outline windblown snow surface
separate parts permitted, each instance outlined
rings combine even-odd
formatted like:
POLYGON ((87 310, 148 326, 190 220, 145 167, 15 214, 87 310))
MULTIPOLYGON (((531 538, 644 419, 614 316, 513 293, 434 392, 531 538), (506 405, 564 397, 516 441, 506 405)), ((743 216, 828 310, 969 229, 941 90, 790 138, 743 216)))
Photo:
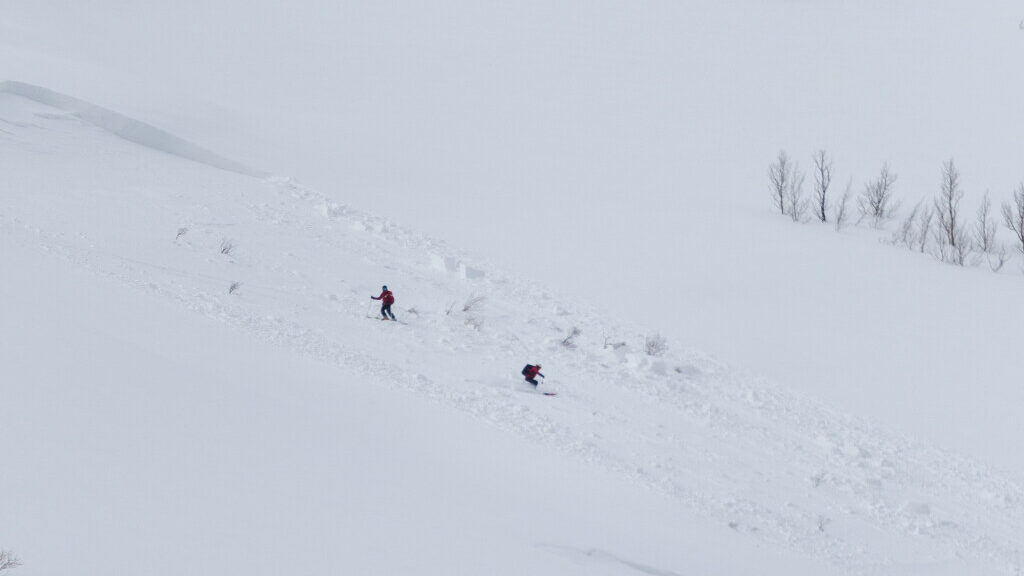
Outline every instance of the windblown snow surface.
POLYGON ((119 132, 124 116, 37 88, 6 83, 0 94, 0 307, 0 454, 0 546, 17 552, 25 564, 15 574, 453 574, 1019 574, 1024 511, 1020 478, 981 462, 902 436, 695 351, 673 347, 661 358, 644 354, 645 328, 617 320, 530 279, 515 277, 460 250, 346 205, 340 197, 232 164, 159 130, 132 120, 131 139, 119 132), (373 296, 385 282, 396 292, 398 323, 376 321, 373 296), (542 362, 551 399, 523 387, 517 372, 525 362, 542 362))

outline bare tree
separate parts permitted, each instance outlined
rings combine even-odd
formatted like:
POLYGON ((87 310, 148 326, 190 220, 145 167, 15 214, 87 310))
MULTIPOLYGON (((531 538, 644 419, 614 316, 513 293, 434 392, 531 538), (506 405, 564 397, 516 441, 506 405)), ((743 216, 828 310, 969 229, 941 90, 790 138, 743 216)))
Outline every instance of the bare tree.
POLYGON ((814 171, 814 186, 813 197, 815 214, 820 221, 824 223, 828 221, 828 211, 829 207, 828 194, 832 179, 832 159, 828 157, 827 153, 824 149, 820 149, 813 155, 814 171))
POLYGON ((976 214, 976 219, 973 232, 974 242, 978 249, 985 254, 993 253, 995 249, 995 240, 997 229, 997 225, 991 218, 991 202, 987 191, 976 214))
POLYGON ((786 194, 787 213, 794 222, 803 222, 809 202, 804 196, 804 189, 805 175, 800 172, 798 165, 794 165, 793 171, 786 194))
POLYGON ((943 261, 951 261, 963 267, 972 249, 971 240, 962 223, 959 216, 959 205, 964 193, 960 186, 959 173, 955 166, 954 161, 951 159, 944 163, 942 170, 942 181, 939 195, 934 202, 936 215, 938 219, 937 224, 936 239, 938 244, 939 256, 943 261))
POLYGON ((887 221, 892 218, 900 203, 893 198, 893 188, 897 177, 891 170, 887 162, 880 169, 878 177, 868 182, 858 199, 858 206, 862 219, 871 218, 874 226, 879 227, 887 221))
POLYGON ((999 272, 1004 266, 1008 259, 1006 248, 1004 243, 1000 243, 998 250, 993 249, 992 253, 988 257, 988 261, 990 268, 993 272, 999 272))
POLYGON ((1014 192, 1014 201, 1013 205, 1005 202, 1002 205, 1002 213, 1006 227, 1010 229, 1014 234, 1016 238, 1016 249, 1024 255, 1024 183, 1020 183, 1014 192))
POLYGON ((897 231, 894 232, 891 240, 894 245, 902 244, 909 250, 913 250, 917 244, 917 221, 923 201, 923 199, 917 203, 909 214, 902 221, 897 231))
POLYGON ((786 203, 787 193, 791 186, 794 168, 788 156, 784 150, 780 150, 779 154, 775 162, 769 166, 768 175, 773 204, 776 207, 780 210, 780 214, 786 214, 787 202, 786 203))
POLYGON ((9 551, 4 550, 0 550, 0 572, 16 568, 22 565, 19 558, 9 551))
POLYGON ((833 211, 835 231, 840 231, 846 224, 849 218, 848 204, 852 191, 852 179, 848 181, 848 182, 839 203, 835 205, 833 211))
POLYGON ((918 249, 922 254, 926 251, 934 217, 934 211, 933 207, 929 205, 925 205, 920 211, 918 216, 916 236, 917 236, 918 249))

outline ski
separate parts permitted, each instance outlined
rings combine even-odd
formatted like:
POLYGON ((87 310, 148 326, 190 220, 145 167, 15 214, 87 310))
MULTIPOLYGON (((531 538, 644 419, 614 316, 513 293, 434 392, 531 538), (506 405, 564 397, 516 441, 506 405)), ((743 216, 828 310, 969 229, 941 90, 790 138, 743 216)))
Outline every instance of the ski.
POLYGON ((384 322, 384 321, 397 323, 403 325, 408 325, 408 323, 404 321, 394 320, 381 318, 380 316, 367 316, 368 319, 375 320, 379 322, 384 322))
POLYGON ((558 395, 554 392, 546 392, 534 389, 519 389, 520 392, 525 393, 539 394, 541 395, 553 397, 558 395))

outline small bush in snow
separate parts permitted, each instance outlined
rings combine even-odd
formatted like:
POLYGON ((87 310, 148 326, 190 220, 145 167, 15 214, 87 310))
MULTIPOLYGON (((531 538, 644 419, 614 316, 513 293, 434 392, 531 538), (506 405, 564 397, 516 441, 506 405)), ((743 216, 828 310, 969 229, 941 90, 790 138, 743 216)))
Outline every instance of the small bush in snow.
POLYGON ((486 300, 486 296, 481 296, 471 295, 464 303, 462 310, 464 312, 469 312, 479 308, 482 303, 486 300))
POLYGON ((645 338, 645 353, 650 356, 657 357, 661 356, 668 350, 667 339, 663 336, 657 333, 649 335, 645 338))
POLYGON ((226 255, 231 255, 232 251, 234 250, 235 246, 231 240, 224 240, 221 244, 220 249, 220 253, 226 255))
POLYGON ((242 283, 236 281, 231 284, 229 288, 229 294, 232 294, 236 292, 242 285, 242 283))
POLYGON ((604 337, 604 348, 607 349, 617 350, 626 346, 627 343, 623 341, 614 341, 616 342, 611 341, 609 337, 604 337))
POLYGON ((177 229, 177 234, 175 239, 176 241, 189 232, 189 228, 187 227, 181 227, 177 229))
POLYGON ((575 338, 582 332, 577 326, 573 326, 570 330, 565 338, 561 341, 561 345, 567 348, 572 349, 576 348, 575 338))
POLYGON ((10 552, 5 550, 0 550, 0 571, 10 570, 21 566, 21 563, 17 556, 10 552))
POLYGON ((824 533, 828 524, 830 523, 830 519, 822 515, 818 515, 816 525, 819 532, 824 533))

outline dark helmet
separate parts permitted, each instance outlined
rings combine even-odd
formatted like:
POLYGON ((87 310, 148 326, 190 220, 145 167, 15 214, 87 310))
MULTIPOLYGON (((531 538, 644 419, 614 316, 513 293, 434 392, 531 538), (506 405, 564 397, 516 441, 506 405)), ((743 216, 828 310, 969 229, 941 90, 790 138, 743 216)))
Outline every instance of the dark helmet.
POLYGON ((387 290, 388 289, 386 285, 382 286, 383 291, 384 290, 387 290))

